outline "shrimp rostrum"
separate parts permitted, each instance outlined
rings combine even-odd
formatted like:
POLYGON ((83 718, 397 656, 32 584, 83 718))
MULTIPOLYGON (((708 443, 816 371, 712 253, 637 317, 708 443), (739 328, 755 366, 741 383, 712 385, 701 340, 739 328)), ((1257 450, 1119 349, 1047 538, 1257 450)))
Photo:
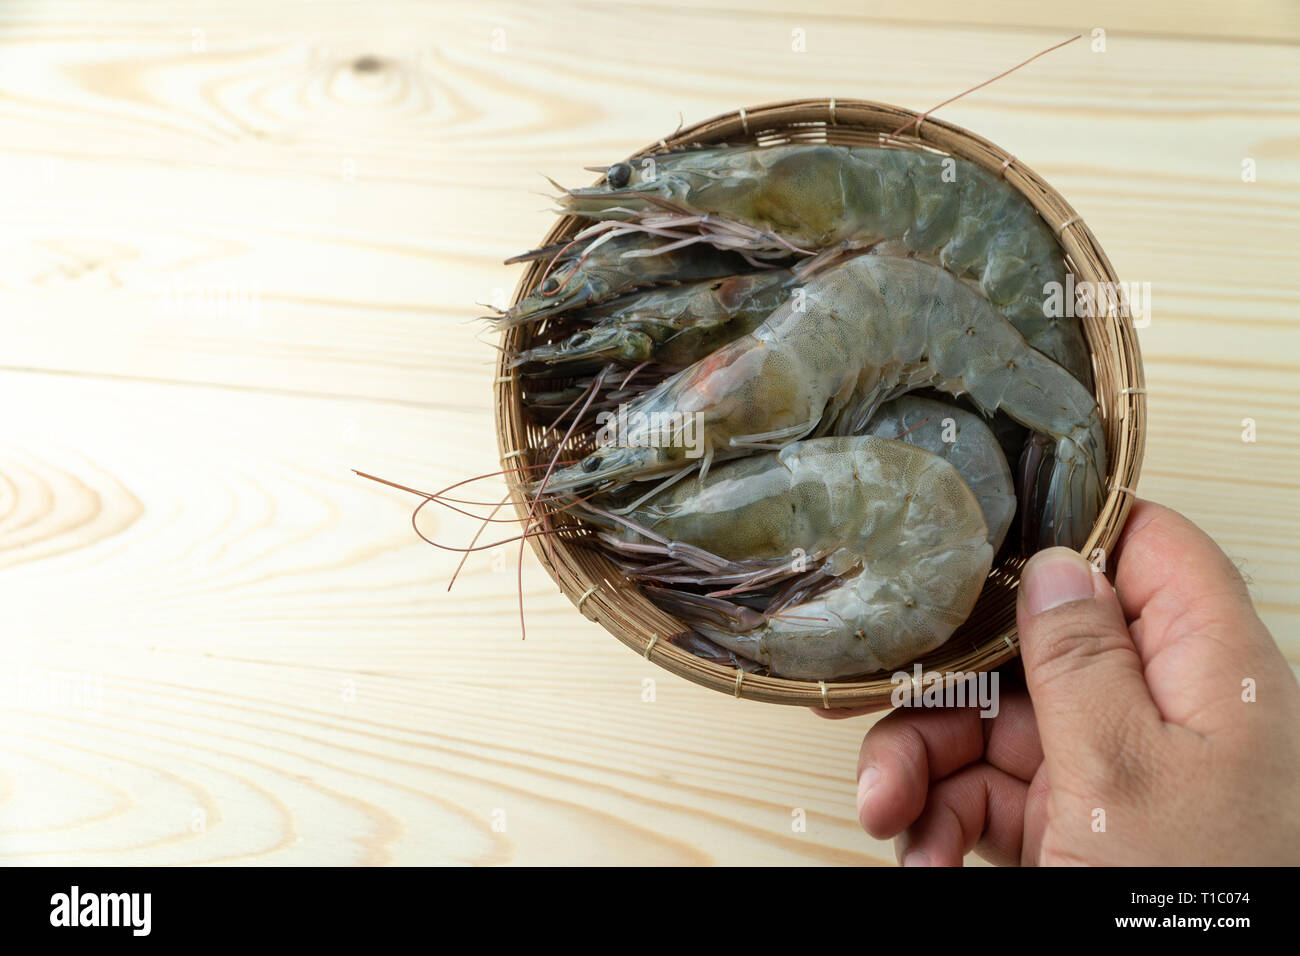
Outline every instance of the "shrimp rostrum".
POLYGON ((650 362, 680 368, 702 358, 721 345, 749 331, 787 299, 796 282, 790 270, 772 269, 761 272, 703 280, 626 295, 603 305, 575 312, 570 318, 588 325, 557 342, 534 346, 513 358, 511 365, 543 364, 555 368, 591 360, 607 359, 629 363, 650 362))
POLYGON ((883 402, 916 388, 927 387, 969 398, 985 416, 999 412, 1054 440, 1042 510, 1037 520, 1037 545, 1082 546, 1100 509, 1107 463, 1100 413, 1089 391, 1057 364, 1033 348, 983 296, 945 270, 918 260, 864 254, 819 273, 756 328, 629 402, 629 433, 612 436, 578 463, 555 470, 544 489, 555 491, 662 476, 762 450, 778 449, 800 438, 860 433, 883 402), (652 442, 637 434, 640 423, 693 422, 703 437, 689 444, 659 432, 652 442))
POLYGON ((595 236, 576 239, 557 248, 539 249, 507 261, 517 262, 550 256, 547 275, 536 288, 515 305, 497 315, 484 317, 501 329, 535 321, 573 309, 598 304, 635 290, 680 283, 688 280, 731 276, 752 268, 742 255, 713 248, 664 250, 665 243, 654 235, 642 232, 622 233, 610 231, 595 236))
POLYGON ((692 546, 736 565, 790 561, 797 554, 815 564, 820 587, 795 587, 761 612, 724 598, 667 587, 647 587, 647 595, 710 640, 787 678, 823 679, 850 676, 899 665, 942 644, 971 611, 991 567, 994 551, 978 500, 952 465, 918 447, 872 435, 813 439, 723 464, 702 480, 680 483, 627 513, 606 537, 617 545, 670 556, 692 546))

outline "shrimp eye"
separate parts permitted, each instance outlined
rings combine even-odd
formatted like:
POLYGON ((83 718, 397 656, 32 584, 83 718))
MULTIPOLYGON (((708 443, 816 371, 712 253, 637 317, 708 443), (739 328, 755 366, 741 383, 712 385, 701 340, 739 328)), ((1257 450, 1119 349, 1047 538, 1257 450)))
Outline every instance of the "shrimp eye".
POLYGON ((569 343, 571 346, 578 347, 585 345, 589 338, 589 334, 585 332, 580 332, 571 337, 569 343))
POLYGON ((543 294, 552 294, 558 290, 559 286, 559 282, 556 277, 552 276, 544 280, 537 290, 543 294))
POLYGON ((632 169, 629 163, 618 163, 608 169, 606 176, 606 181, 608 185, 616 189, 626 187, 630 181, 632 169))
POLYGON ((589 457, 582 462, 581 467, 583 471, 589 473, 594 471, 601 465, 601 458, 597 456, 595 457, 589 457))

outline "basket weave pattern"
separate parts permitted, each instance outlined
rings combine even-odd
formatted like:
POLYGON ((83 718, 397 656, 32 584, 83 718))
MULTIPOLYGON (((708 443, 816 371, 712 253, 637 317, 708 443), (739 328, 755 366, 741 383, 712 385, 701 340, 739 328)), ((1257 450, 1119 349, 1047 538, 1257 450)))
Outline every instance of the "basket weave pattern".
MULTIPOLYGON (((973 163, 1000 176, 1025 196, 1057 235, 1077 283, 1118 283, 1118 277, 1086 224, 1054 189, 1011 155, 974 134, 953 125, 892 106, 860 100, 802 100, 740 110, 689 127, 636 153, 634 158, 695 144, 748 144, 829 143, 837 145, 874 145, 905 124, 916 123, 891 143, 936 150, 973 163)), ((669 642, 688 627, 655 606, 610 562, 594 549, 575 544, 575 533, 531 538, 534 551, 557 584, 586 617, 601 624, 623 643, 665 669, 700 684, 744 698, 782 704, 810 706, 880 706, 887 703, 895 686, 888 673, 847 681, 817 682, 751 674, 695 656, 669 642)), ((1108 555, 1118 540, 1136 488, 1142 458, 1146 415, 1145 388, 1136 333, 1127 315, 1081 318, 1093 363, 1094 389, 1106 431, 1108 460, 1107 496, 1083 553, 1108 555)), ((972 673, 997 667, 1018 654, 1014 597, 1023 560, 1015 557, 996 565, 970 617, 943 646, 918 659, 925 671, 972 673)), ((538 448, 544 432, 523 410, 520 382, 507 366, 507 352, 527 348, 534 329, 519 326, 508 331, 497 369, 495 415, 503 468, 536 465, 547 459, 538 448)), ((546 246, 571 237, 585 221, 565 215, 540 243, 546 246)), ((513 302, 521 301, 541 278, 546 262, 532 262, 517 288, 513 302)), ((508 474, 514 506, 522 519, 531 507, 514 471, 508 474)), ((567 515, 553 515, 554 527, 574 527, 567 515)))

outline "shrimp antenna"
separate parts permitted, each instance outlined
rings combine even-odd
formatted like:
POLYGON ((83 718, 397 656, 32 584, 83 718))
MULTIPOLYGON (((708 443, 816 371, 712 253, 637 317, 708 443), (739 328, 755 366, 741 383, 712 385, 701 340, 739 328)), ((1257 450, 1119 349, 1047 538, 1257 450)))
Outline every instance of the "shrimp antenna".
POLYGON ((561 185, 549 176, 543 175, 543 178, 547 180, 554 188, 567 195, 573 196, 573 191, 561 185))
MULTIPOLYGON (((510 499, 510 494, 508 494, 495 506, 487 518, 483 518, 479 528, 471 540, 469 549, 465 551, 448 583, 447 592, 451 591, 470 554, 473 550, 479 538, 490 523, 508 523, 521 520, 517 518, 496 519, 495 515, 510 499)), ((576 507, 585 502, 588 498, 578 498, 558 510, 563 511, 576 507)), ((588 497, 593 496, 599 492, 593 492, 588 497)))
MULTIPOLYGON (((487 527, 489 522, 493 520, 496 514, 510 499, 510 493, 508 493, 480 525, 470 542, 470 549, 475 546, 479 538, 487 527)), ((468 559, 470 551, 467 551, 461 558, 448 583, 447 592, 451 591, 458 576, 468 559)))
MULTIPOLYGON (((499 476, 515 471, 522 471, 548 467, 547 462, 530 465, 520 465, 482 474, 465 479, 448 486, 437 493, 430 493, 358 470, 352 469, 353 473, 360 477, 426 498, 435 498, 442 497, 445 492, 469 483, 487 478, 499 476)), ((576 460, 556 463, 562 465, 575 464, 576 460)))
MULTIPOLYGON (((485 332, 492 334, 496 334, 496 330, 489 328, 480 328, 474 335, 475 340, 480 344, 493 348, 503 353, 508 352, 504 347, 496 343, 484 340, 481 336, 485 332)), ((500 318, 500 316, 482 316, 477 318, 493 321, 500 318)))
POLYGON ((895 436, 894 440, 900 440, 907 435, 915 431, 929 422, 929 417, 917 423, 917 424, 895 436))
POLYGON ((932 114, 943 107, 1004 77, 1018 70, 1041 57, 1073 42, 1081 38, 1083 34, 1076 35, 1039 52, 1018 64, 975 86, 955 95, 913 118, 892 132, 886 135, 885 139, 891 139, 910 127, 915 125, 919 129, 920 124, 932 114))
POLYGON ((441 550, 460 553, 486 550, 529 537, 548 536, 552 534, 562 533, 565 529, 560 528, 552 529, 541 529, 487 544, 468 548, 459 548, 439 543, 429 538, 420 531, 417 520, 419 512, 433 499, 427 499, 419 504, 412 514, 412 526, 418 536, 427 543, 441 550))
MULTIPOLYGON (((353 469, 355 475, 416 495, 424 499, 412 514, 412 524, 417 535, 426 542, 442 550, 462 553, 462 557, 448 586, 450 590, 470 553, 495 547, 528 537, 558 533, 564 529, 542 529, 535 532, 528 532, 486 545, 476 546, 479 538, 489 523, 514 523, 518 518, 496 519, 495 515, 509 499, 509 494, 493 507, 492 511, 486 519, 453 506, 450 501, 486 506, 492 502, 469 502, 444 497, 445 492, 460 485, 483 478, 505 474, 509 469, 478 476, 456 483, 437 493, 430 493, 353 469), (433 541, 421 532, 417 523, 418 513, 430 502, 436 503, 469 517, 480 518, 482 523, 467 548, 456 548, 433 541)), ((586 498, 579 498, 559 510, 567 510, 585 502, 586 498)), ((529 468, 552 467, 553 463, 525 466, 529 468)))
MULTIPOLYGON (((521 622, 521 640, 526 639, 526 627, 523 600, 522 573, 525 539, 547 482, 553 471, 564 445, 568 442, 578 424, 585 415, 591 403, 599 392, 609 368, 607 365, 592 381, 586 401, 560 441, 531 501, 528 513, 523 524, 523 533, 520 537, 520 548, 517 569, 517 580, 519 607, 521 622)), ((549 538, 545 538, 549 556, 553 562, 549 538)))
MULTIPOLYGON (((496 519, 495 515, 509 500, 511 494, 508 494, 496 505, 486 518, 481 518, 481 524, 470 543, 472 548, 489 523, 507 523, 520 520, 516 518, 506 519, 496 519)), ((556 429, 559 423, 584 397, 580 394, 556 419, 553 423, 544 430, 543 434, 556 429)), ((485 502, 468 502, 458 499, 447 497, 445 492, 455 487, 454 485, 442 490, 439 494, 439 503, 453 502, 486 506, 491 503, 485 502)), ((448 584, 447 591, 451 590, 460 572, 463 568, 470 552, 467 551, 462 557, 448 584)), ((578 498, 572 504, 564 506, 560 511, 566 510, 588 500, 585 498, 578 498)), ((538 468, 541 464, 528 467, 538 468)), ((477 519, 477 515, 468 515, 477 519)), ((459 513, 468 514, 462 511, 459 513)), ((573 462, 564 462, 568 464, 573 462)))

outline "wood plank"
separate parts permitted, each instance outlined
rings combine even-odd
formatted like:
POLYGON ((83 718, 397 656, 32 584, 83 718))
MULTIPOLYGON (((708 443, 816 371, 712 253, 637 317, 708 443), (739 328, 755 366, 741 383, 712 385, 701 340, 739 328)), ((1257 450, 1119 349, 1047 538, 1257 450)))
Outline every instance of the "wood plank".
MULTIPOLYGON (((734 701, 656 670, 577 614, 530 557, 522 575, 529 639, 519 641, 513 546, 473 555, 453 592, 444 589, 459 557, 423 546, 410 530, 410 500, 351 475, 353 467, 431 488, 497 468, 490 412, 491 348, 472 319, 511 290, 519 271, 499 261, 533 243, 550 224, 544 174, 569 183, 686 123, 743 105, 802 96, 862 96, 924 109, 1078 30, 1107 28, 1105 54, 1076 43, 939 113, 1007 147, 1070 197, 1126 280, 1152 283, 1153 322, 1141 331, 1152 413, 1141 493, 1183 510, 1213 533, 1250 577, 1259 609, 1293 665, 1300 665, 1297 379, 1300 211, 1300 20, 1293 5, 1028 3, 901 5, 683 3, 269 4, 13 3, 0 8, 0 173, 9 184, 0 223, 0 407, 13 410, 0 434, 0 854, 5 863, 540 863, 885 863, 894 855, 856 827, 852 770, 866 720, 823 722, 802 711, 734 701), (791 50, 793 28, 806 29, 807 53, 791 50), (1242 419, 1255 419, 1257 442, 1242 442, 1242 419), (1241 182, 1246 157, 1257 161, 1258 181, 1241 182)), ((427 513, 420 528, 441 541, 466 542, 469 520, 427 513)))
MULTIPOLYGON (((6 799, 0 805, 0 860, 55 863, 92 859, 116 863, 250 861, 282 863, 612 862, 877 862, 891 853, 854 828, 852 768, 862 728, 714 694, 663 674, 577 615, 530 560, 524 578, 530 637, 519 640, 513 557, 481 555, 449 595, 442 589, 457 559, 421 545, 408 530, 409 501, 350 474, 349 464, 446 483, 462 475, 470 457, 429 454, 438 441, 484 455, 481 421, 426 409, 183 386, 11 373, 1 377, 6 405, 20 396, 40 412, 5 436, 0 469, 9 482, 0 504, 0 606, 6 607, 0 702, 6 799), (807 832, 791 830, 794 810, 806 813, 807 832), (505 810, 506 832, 492 831, 495 810, 505 810)), ((431 521, 426 531, 455 540, 463 529, 431 521)))

